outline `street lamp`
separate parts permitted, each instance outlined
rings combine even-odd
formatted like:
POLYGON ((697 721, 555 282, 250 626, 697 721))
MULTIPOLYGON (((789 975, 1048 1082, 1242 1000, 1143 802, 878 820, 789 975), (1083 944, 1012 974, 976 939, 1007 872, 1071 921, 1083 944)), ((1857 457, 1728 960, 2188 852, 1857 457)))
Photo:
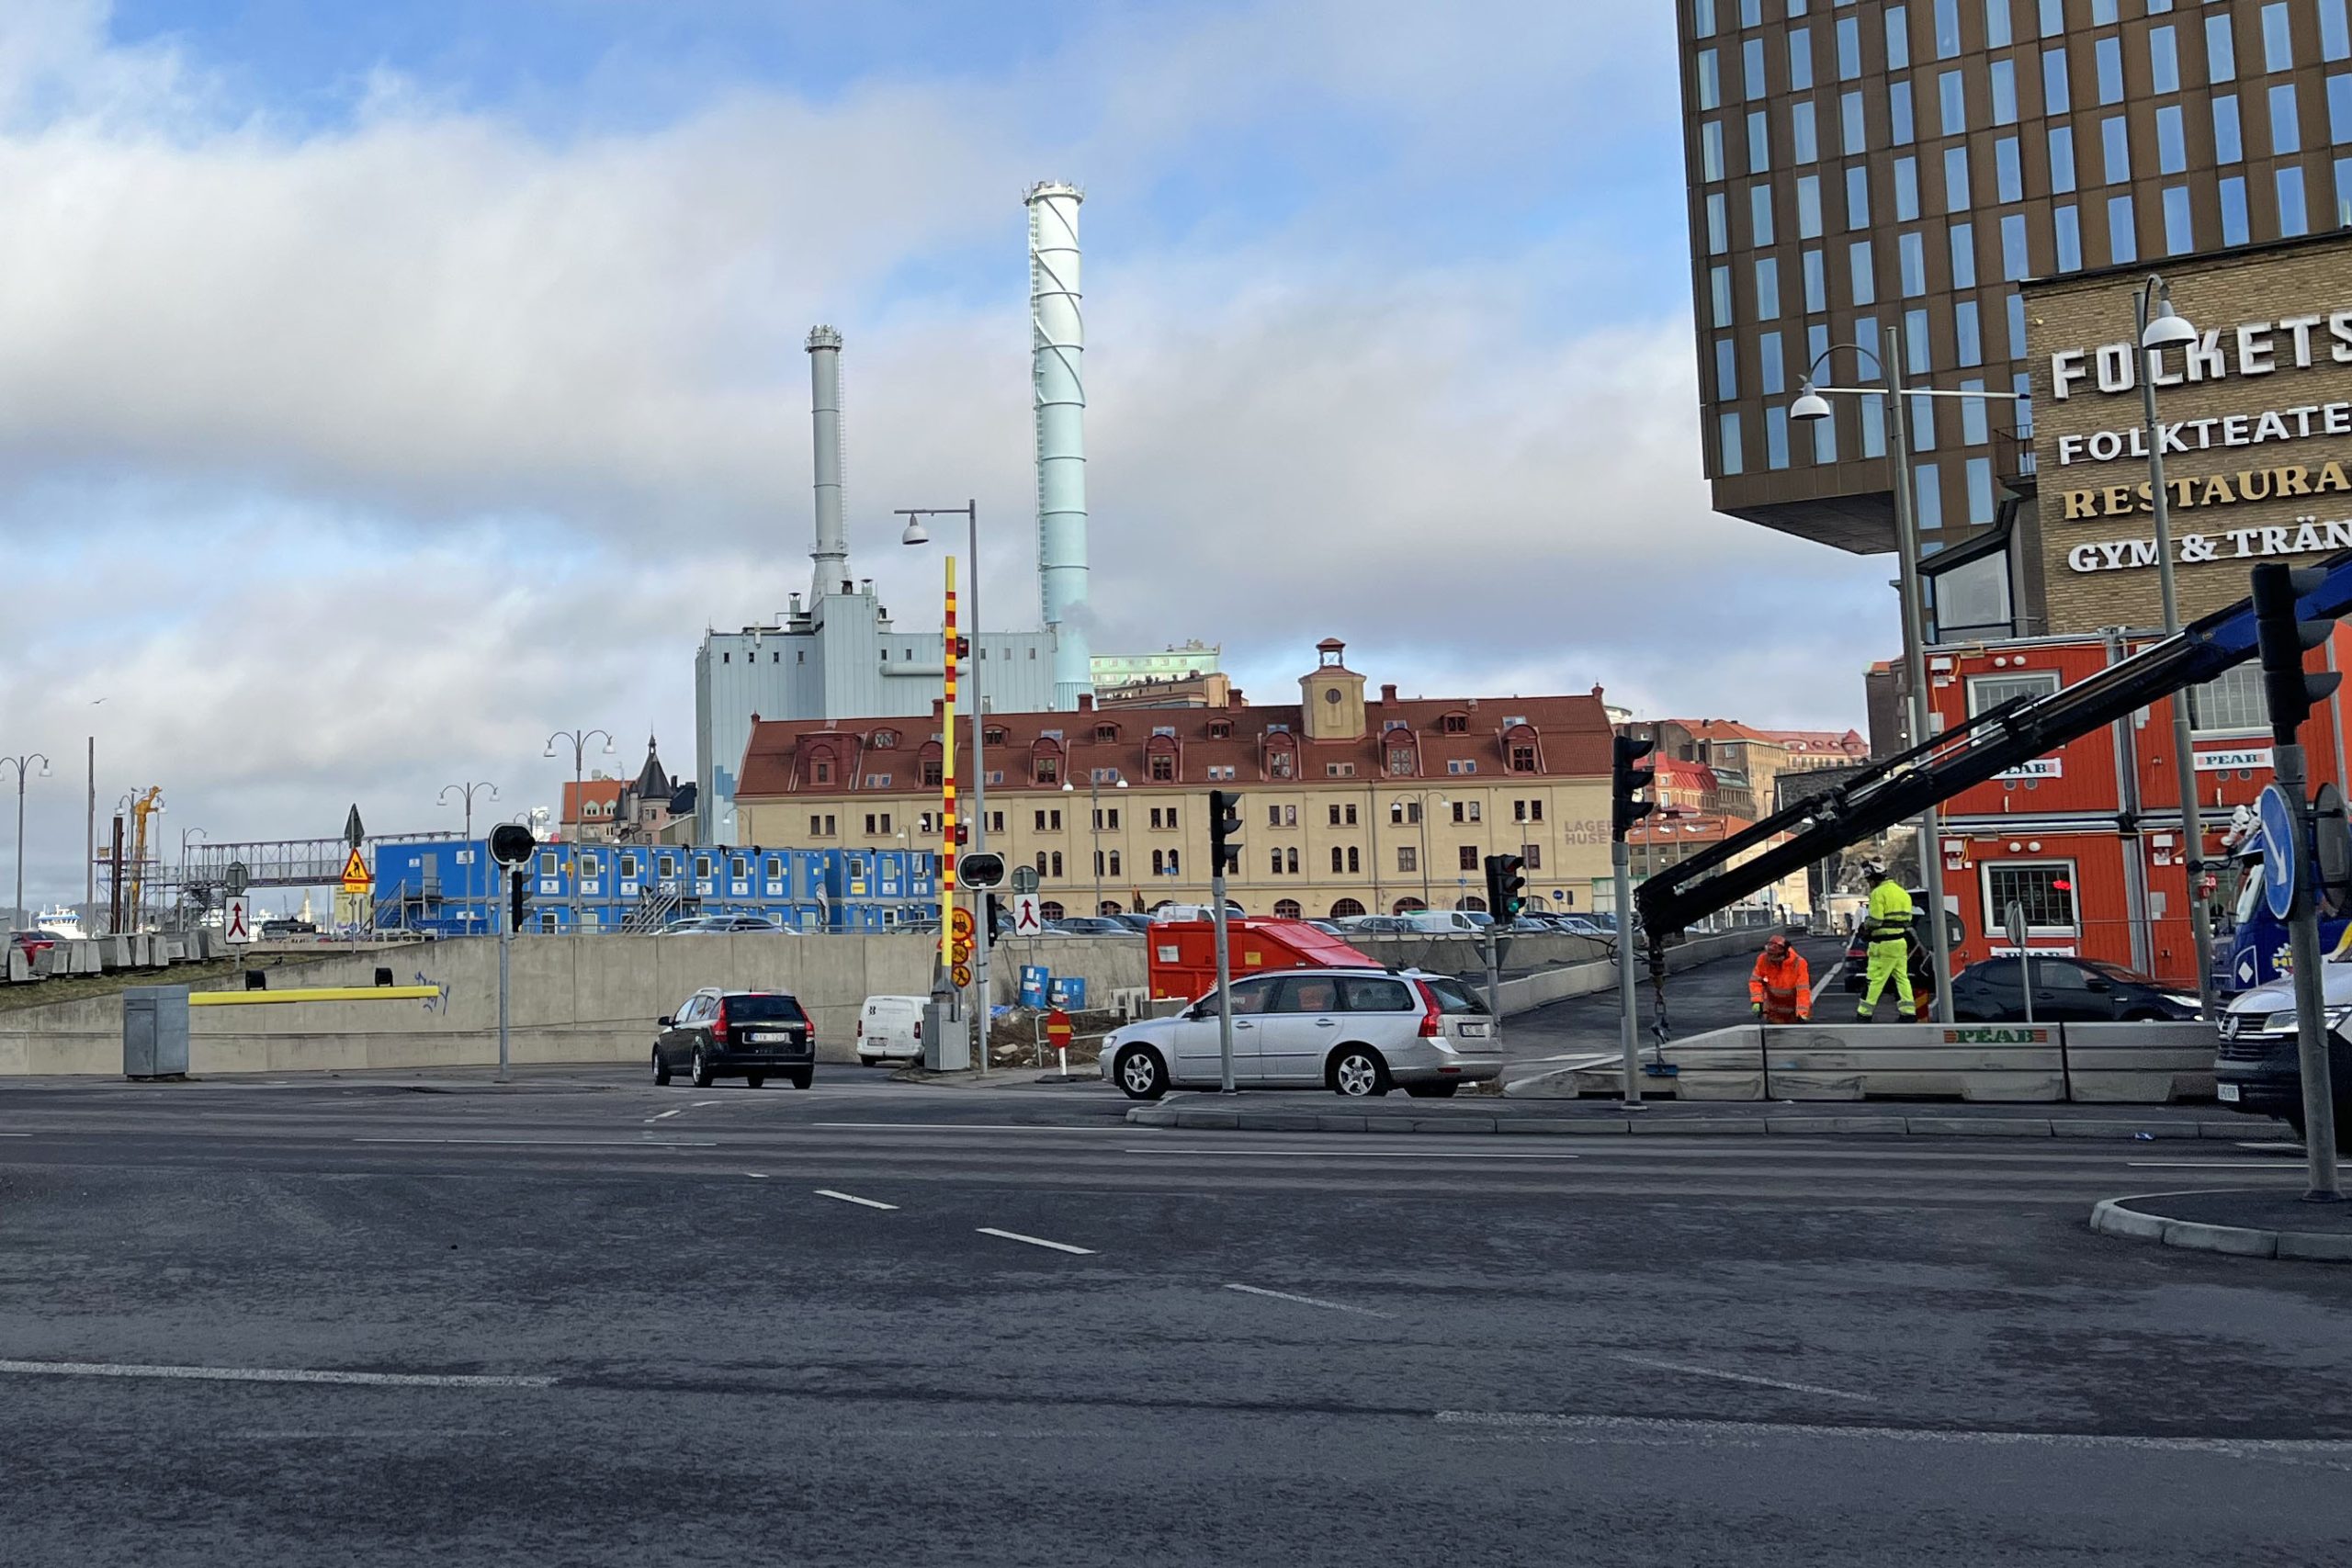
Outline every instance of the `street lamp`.
POLYGON ((570 852, 571 868, 571 929, 573 935, 579 934, 581 927, 581 867, 579 852, 580 831, 585 821, 583 760, 588 740, 603 737, 603 755, 612 755, 616 748, 611 733, 597 729, 558 731, 549 737, 543 755, 550 759, 557 758, 556 743, 560 740, 570 741, 575 761, 574 831, 570 852))
POLYGON ((182 922, 187 920, 187 908, 191 881, 187 868, 189 841, 193 839, 200 840, 207 837, 206 829, 197 827, 183 829, 180 834, 178 868, 177 876, 182 922))
POLYGON ((1421 908, 1425 910, 1430 908, 1431 890, 1429 849, 1429 807, 1432 805, 1451 805, 1449 798, 1438 792, 1424 790, 1417 792, 1401 792, 1392 798, 1400 802, 1408 800, 1414 802, 1420 829, 1420 871, 1423 887, 1421 908))
MULTIPOLYGON (((2142 385, 2163 629, 2168 637, 2180 630, 2155 379, 2162 350, 2197 343, 2198 331, 2176 311, 2165 279, 2152 273, 2134 298, 2134 324, 2142 355, 2139 378, 2142 385)), ((2217 1020, 2220 1012, 2212 969, 2211 917, 2198 886, 2203 871, 2203 829, 2197 794, 2189 691, 2177 694, 2171 703, 2182 837, 2200 1016, 2217 1020)))
MULTIPOLYGON (((1882 398, 1894 404, 1890 423, 1905 664, 1913 746, 1926 746, 1931 738, 1926 678, 1918 532, 1916 515, 1916 479, 1909 431, 1911 397, 1927 397, 2025 401, 2025 394, 1987 390, 1949 391, 1905 387, 1900 332, 1891 324, 1883 329, 1886 351, 1883 356, 1855 344, 1834 344, 1814 356, 1789 415, 1801 423, 1826 419, 1831 412, 1826 394, 1882 398), (1818 387, 1812 376, 1840 347, 1867 357, 1877 367, 1883 385, 1859 388, 1818 387)), ((1939 1022, 1953 1022, 1948 930, 1936 812, 1932 804, 1919 814, 1917 825, 1923 886, 1928 897, 1935 970, 1934 987, 1939 1022)))
POLYGON ((23 883, 25 802, 27 770, 36 761, 40 766, 39 776, 45 779, 51 776, 50 760, 43 754, 38 752, 0 758, 0 766, 12 766, 15 770, 17 786, 15 884, 15 918, 21 920, 24 916, 23 883))
MULTIPOLYGON (((1100 917, 1103 911, 1102 886, 1103 869, 1101 843, 1102 819, 1100 802, 1100 770, 1090 768, 1090 800, 1094 866, 1095 916, 1100 917)), ((1114 781, 1115 790, 1125 790, 1129 783, 1122 776, 1114 781)), ((1074 792, 1074 783, 1066 780, 1063 788, 1066 793, 1074 792)))
MULTIPOLYGON (((977 502, 969 499, 964 508, 894 509, 893 514, 908 518, 900 543, 910 547, 929 544, 929 535, 922 521, 924 517, 962 515, 967 517, 969 569, 964 592, 971 634, 977 641, 982 624, 979 612, 977 502)), ((970 685, 973 777, 970 845, 974 854, 986 851, 985 699, 978 659, 965 675, 970 685)), ((979 996, 977 1063, 982 1074, 987 1070, 989 995, 989 959, 991 933, 984 933, 974 944, 974 981, 979 996)), ((944 713, 948 744, 952 745, 954 714, 944 713)), ((978 912, 985 916, 984 901, 978 912)))
MULTIPOLYGON (((493 801, 500 799, 496 784, 486 782, 452 784, 441 790, 436 804, 446 805, 453 793, 462 794, 465 826, 464 838, 471 846, 471 820, 475 795, 478 791, 487 791, 487 799, 493 801)), ((495 877, 491 882, 488 897, 496 897, 495 877)), ((475 878, 469 876, 466 881, 469 890, 475 878)), ((469 847, 468 853, 477 852, 469 847)))

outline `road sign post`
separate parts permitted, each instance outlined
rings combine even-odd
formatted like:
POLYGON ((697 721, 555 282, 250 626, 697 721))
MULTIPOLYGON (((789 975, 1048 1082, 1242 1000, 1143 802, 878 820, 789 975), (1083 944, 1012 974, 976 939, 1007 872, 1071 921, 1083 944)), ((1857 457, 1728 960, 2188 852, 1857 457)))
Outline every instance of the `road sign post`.
POLYGON ((1057 1050, 1059 1072, 1063 1077, 1068 1077, 1067 1049, 1072 1038, 1073 1027, 1069 1013, 1059 1008, 1055 1008, 1047 1013, 1045 1022, 1046 1039, 1057 1050))
POLYGON ((224 902, 224 929, 227 942, 232 944, 247 944, 254 940, 251 919, 250 899, 240 892, 228 897, 224 902))
POLYGON ((1043 934, 1041 895, 1032 892, 1015 892, 1012 900, 1012 935, 1035 938, 1043 934))

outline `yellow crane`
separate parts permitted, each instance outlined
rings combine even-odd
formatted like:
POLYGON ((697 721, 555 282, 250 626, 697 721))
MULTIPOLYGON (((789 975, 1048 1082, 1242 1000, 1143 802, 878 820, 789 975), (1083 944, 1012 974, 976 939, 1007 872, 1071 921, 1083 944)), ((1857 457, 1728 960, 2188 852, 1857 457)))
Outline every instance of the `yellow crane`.
POLYGON ((126 917, 133 931, 141 929, 143 869, 146 862, 149 818, 162 809, 162 786, 151 786, 132 797, 134 833, 130 854, 130 878, 126 907, 126 917))

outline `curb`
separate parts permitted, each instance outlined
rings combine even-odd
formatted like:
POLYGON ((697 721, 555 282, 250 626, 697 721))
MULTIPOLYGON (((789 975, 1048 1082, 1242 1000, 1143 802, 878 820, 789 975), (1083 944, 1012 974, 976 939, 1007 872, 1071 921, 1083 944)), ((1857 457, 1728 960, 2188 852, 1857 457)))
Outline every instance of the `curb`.
POLYGON ((2254 1258, 2352 1263, 2352 1236, 2217 1224, 2170 1219, 2132 1210, 2127 1204, 2173 1195, 2157 1193, 2103 1201, 2094 1207, 2089 1224, 2095 1233, 2128 1239, 2145 1240, 2174 1247, 2254 1258))
POLYGON ((1561 1117, 1342 1113, 1149 1105, 1128 1108, 1125 1121, 1138 1127, 1221 1131, 1347 1133, 1382 1134, 1498 1134, 1527 1136, 1637 1135, 1910 1136, 2096 1139, 2129 1141, 2197 1139, 2246 1140, 2286 1135, 2283 1125, 2237 1116, 2226 1122, 2156 1121, 1837 1114, 1764 1116, 1561 1117))

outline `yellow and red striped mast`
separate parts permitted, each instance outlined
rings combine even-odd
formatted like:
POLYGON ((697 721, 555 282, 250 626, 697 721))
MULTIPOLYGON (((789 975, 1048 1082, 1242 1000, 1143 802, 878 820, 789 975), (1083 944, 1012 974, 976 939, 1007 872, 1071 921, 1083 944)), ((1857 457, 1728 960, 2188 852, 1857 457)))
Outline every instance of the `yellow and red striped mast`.
POLYGON ((953 971, 953 918, 956 889, 957 832, 955 721, 958 671, 958 597, 956 581, 956 561, 952 553, 945 558, 945 586, 944 621, 943 788, 943 850, 939 873, 940 902, 939 960, 943 972, 953 971))

